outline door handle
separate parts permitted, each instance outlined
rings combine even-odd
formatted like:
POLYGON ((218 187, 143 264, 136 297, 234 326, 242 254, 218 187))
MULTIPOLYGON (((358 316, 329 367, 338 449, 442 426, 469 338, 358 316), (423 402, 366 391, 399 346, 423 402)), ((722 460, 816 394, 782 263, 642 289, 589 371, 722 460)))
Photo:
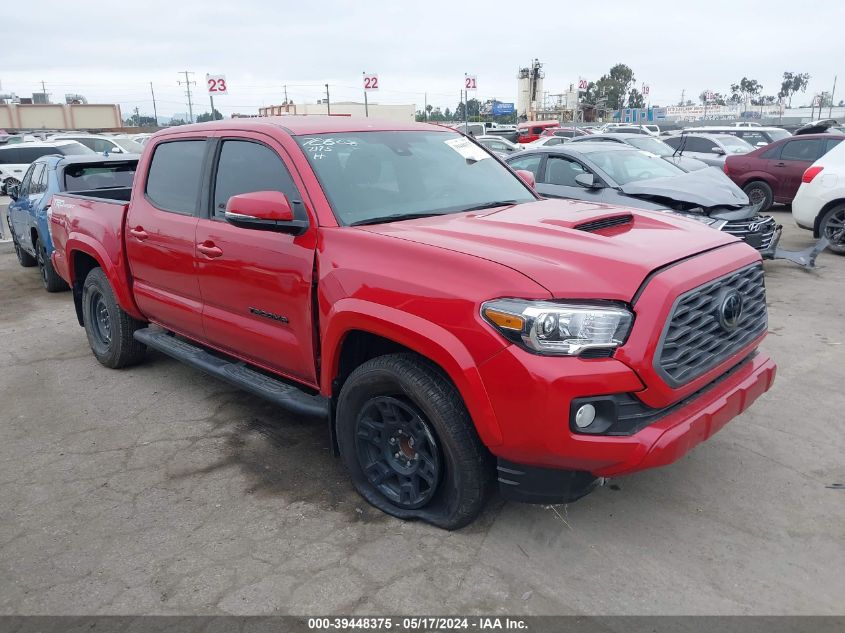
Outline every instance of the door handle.
POLYGON ((208 241, 198 244, 196 248, 201 253, 207 257, 212 258, 216 258, 222 256, 224 252, 220 248, 215 246, 213 242, 208 241))
POLYGON ((779 162, 774 164, 776 165, 774 166, 779 167, 784 167, 786 166, 784 162, 779 162))
POLYGON ((139 227, 131 228, 129 231, 131 235, 140 241, 146 240, 149 236, 147 232, 143 230, 142 226, 137 226, 139 227))

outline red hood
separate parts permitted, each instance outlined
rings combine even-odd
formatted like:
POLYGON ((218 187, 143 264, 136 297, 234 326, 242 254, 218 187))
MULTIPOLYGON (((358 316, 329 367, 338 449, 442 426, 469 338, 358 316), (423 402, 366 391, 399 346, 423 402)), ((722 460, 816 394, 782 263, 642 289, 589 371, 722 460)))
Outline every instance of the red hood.
POLYGON ((543 286, 556 298, 593 298, 629 301, 650 272, 657 268, 707 250, 737 241, 736 239, 697 222, 666 213, 569 200, 544 200, 487 211, 456 214, 363 227, 367 231, 459 252, 499 263, 521 272, 543 286), (621 226, 591 232, 573 228, 586 222, 628 214, 633 215, 633 220, 621 226))

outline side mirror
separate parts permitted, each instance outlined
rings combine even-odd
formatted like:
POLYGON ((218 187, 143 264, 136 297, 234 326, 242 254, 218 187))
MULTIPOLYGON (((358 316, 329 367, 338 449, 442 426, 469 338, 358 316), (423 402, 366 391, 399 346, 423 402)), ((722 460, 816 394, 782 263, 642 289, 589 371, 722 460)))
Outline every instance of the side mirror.
POLYGON ((280 192, 274 191, 259 191, 232 196, 227 203, 225 215, 225 220, 232 225, 244 228, 290 233, 296 235, 304 233, 308 226, 307 221, 296 220, 290 203, 286 196, 280 192))
POLYGON ((725 151, 722 148, 713 146, 709 152, 718 155, 725 155, 725 151))
POLYGON ((536 181, 533 172, 527 170, 523 170, 519 169, 521 170, 516 170, 516 174, 532 189, 535 189, 536 185, 536 181))
POLYGON ((582 173, 575 176, 575 182, 581 186, 588 188, 597 188, 598 184, 595 179, 594 175, 590 173, 582 173))
POLYGON ((7 186, 7 193, 10 198, 15 201, 19 198, 19 190, 20 184, 11 184, 7 186))

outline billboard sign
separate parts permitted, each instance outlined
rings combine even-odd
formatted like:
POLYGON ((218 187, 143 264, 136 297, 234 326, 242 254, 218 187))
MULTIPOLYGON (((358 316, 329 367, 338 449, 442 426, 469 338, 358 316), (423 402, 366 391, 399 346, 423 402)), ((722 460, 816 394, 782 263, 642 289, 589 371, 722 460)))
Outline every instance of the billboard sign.
POLYGON ((495 116, 513 115, 515 111, 515 103, 510 103, 494 102, 492 106, 492 114, 495 116))

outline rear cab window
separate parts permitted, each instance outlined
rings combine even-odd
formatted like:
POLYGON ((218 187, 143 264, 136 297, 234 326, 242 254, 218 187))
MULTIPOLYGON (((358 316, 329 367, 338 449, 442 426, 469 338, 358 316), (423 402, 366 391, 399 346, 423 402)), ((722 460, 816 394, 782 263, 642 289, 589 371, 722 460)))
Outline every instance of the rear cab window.
POLYGON ((163 141, 155 147, 148 171, 145 192, 147 198, 157 209, 181 214, 192 215, 197 211, 201 187, 203 164, 206 148, 206 141, 199 139, 163 141))
POLYGON ((68 165, 64 170, 62 182, 63 190, 68 192, 125 187, 131 187, 137 166, 137 161, 116 163, 68 165))

